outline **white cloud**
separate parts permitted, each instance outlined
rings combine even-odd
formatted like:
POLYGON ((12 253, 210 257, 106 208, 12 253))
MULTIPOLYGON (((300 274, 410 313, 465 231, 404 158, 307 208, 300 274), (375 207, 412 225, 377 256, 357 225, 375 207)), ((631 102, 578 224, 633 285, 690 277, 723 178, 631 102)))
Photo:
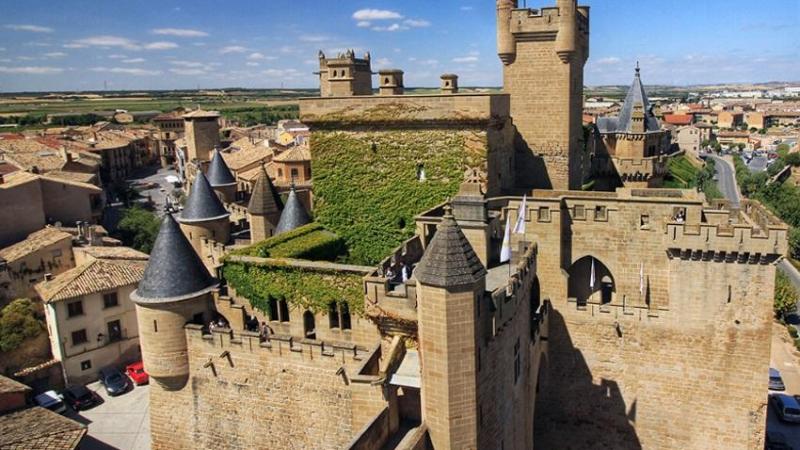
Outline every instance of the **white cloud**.
POLYGON ((18 60, 25 61, 32 61, 37 59, 31 56, 18 56, 16 57, 18 60))
POLYGON ((255 67, 257 67, 261 65, 257 62, 249 61, 250 62, 246 62, 246 66, 255 67))
POLYGON ((278 57, 265 55, 262 53, 258 52, 254 52, 247 56, 248 61, 249 60, 254 60, 252 61, 261 60, 276 60, 277 58, 278 57))
POLYGON ((422 65, 435 66, 439 64, 439 61, 435 59, 427 59, 418 62, 422 65))
POLYGON ((368 28, 371 26, 371 22, 367 21, 361 21, 357 22, 356 26, 360 28, 368 28))
POLYGON ((0 47, 0 51, 6 51, 6 48, 4 47, 0 47))
POLYGON ((201 68, 206 66, 206 64, 204 63, 192 61, 176 60, 174 61, 170 61, 169 63, 176 66, 188 68, 201 68))
POLYGON ((313 43, 326 42, 330 39, 326 36, 316 35, 302 35, 299 37, 299 41, 313 43))
POLYGON ((11 63, 12 61, 11 59, 5 58, 0 58, 0 63, 11 63))
POLYGON ((155 42, 144 45, 143 49, 150 50, 164 50, 173 49, 178 47, 178 45, 172 42, 161 41, 155 42))
POLYGON ((43 56, 47 58, 58 58, 67 56, 67 53, 61 52, 48 52, 50 53, 45 53, 43 56))
POLYGON ((273 78, 284 78, 284 79, 288 78, 291 79, 301 74, 298 70, 291 68, 288 69, 267 69, 261 72, 262 75, 273 78))
POLYGON ((41 33, 51 33, 54 31, 52 28, 34 25, 26 24, 9 24, 4 27, 15 31, 23 31, 41 33))
POLYGON ((127 56, 123 54, 111 54, 107 56, 107 57, 111 59, 122 59, 127 58, 127 56))
POLYGON ((132 58, 130 59, 124 59, 120 62, 127 64, 134 64, 146 62, 144 58, 132 58))
POLYGON ((36 75, 57 74, 63 72, 63 68, 52 67, 38 66, 10 67, 0 66, 0 73, 13 74, 25 74, 36 75))
POLYGON ((390 32, 407 30, 409 28, 396 23, 393 24, 389 26, 377 26, 370 28, 374 31, 381 31, 390 32))
POLYGON ((178 75, 191 76, 204 75, 208 73, 202 69, 182 68, 173 68, 168 70, 171 72, 178 75))
POLYGON ((209 35, 208 33, 200 30, 189 29, 171 28, 160 28, 151 30, 152 33, 158 35, 165 35, 181 37, 204 37, 209 35))
POLYGON ((229 46, 223 47, 220 51, 221 54, 236 53, 243 53, 247 51, 247 48, 246 48, 242 46, 232 45, 234 46, 229 46))
POLYGON ((98 35, 76 40, 71 44, 83 46, 114 47, 124 48, 132 50, 138 50, 140 47, 133 41, 129 39, 117 36, 107 35, 98 35))
POLYGON ((387 58, 380 58, 375 61, 376 67, 381 68, 387 68, 392 65, 392 61, 387 58))
POLYGON ((479 59, 477 56, 473 55, 470 56, 458 57, 452 59, 452 62, 459 63, 473 63, 478 61, 479 59))
POLYGON ((430 21, 418 19, 408 19, 402 22, 407 26, 416 28, 427 27, 431 25, 430 21))
POLYGON ((617 57, 605 57, 599 59, 595 61, 595 64, 600 65, 615 65, 621 62, 621 59, 617 57))
POLYGON ((401 19, 404 17, 397 12, 388 10, 370 9, 362 9, 353 13, 352 18, 359 21, 378 20, 397 19, 401 19))
POLYGON ((75 43, 67 43, 69 44, 65 44, 61 47, 71 49, 86 48, 89 46, 85 44, 75 43))
POLYGON ((123 74, 137 76, 151 76, 160 75, 162 72, 158 70, 149 70, 137 68, 110 67, 95 67, 88 69, 95 72, 102 72, 118 74, 123 74))
POLYGON ((460 9, 462 11, 472 11, 474 9, 473 6, 461 6, 460 9))

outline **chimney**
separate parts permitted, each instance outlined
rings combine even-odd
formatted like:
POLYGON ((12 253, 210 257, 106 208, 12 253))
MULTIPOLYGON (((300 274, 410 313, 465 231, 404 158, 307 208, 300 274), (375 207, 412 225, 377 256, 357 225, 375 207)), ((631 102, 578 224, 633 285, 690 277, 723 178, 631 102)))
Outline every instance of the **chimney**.
POLYGON ((44 276, 44 280, 46 281, 50 281, 54 278, 53 277, 52 273, 45 273, 44 276))

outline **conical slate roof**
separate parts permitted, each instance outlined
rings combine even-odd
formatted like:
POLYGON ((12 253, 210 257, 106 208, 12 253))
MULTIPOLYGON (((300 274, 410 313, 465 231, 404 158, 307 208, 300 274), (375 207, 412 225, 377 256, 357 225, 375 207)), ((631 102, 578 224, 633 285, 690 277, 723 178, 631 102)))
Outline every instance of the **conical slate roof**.
POLYGON ((234 185, 236 184, 236 180, 224 160, 219 150, 216 149, 208 167, 207 176, 209 183, 212 187, 220 187, 234 185))
POLYGON ((616 128, 617 132, 630 132, 632 129, 632 118, 634 106, 638 104, 642 104, 642 110, 645 115, 645 132, 654 131, 659 131, 659 125, 657 120, 652 111, 640 77, 640 69, 637 62, 634 80, 628 92, 619 115, 616 128))
POLYGON ((284 208, 283 203, 278 193, 266 171, 265 167, 262 164, 259 176, 255 183, 251 197, 248 206, 248 210, 250 214, 260 215, 279 214, 284 208))
POLYGON ((224 207, 217 195, 213 190, 206 177, 200 170, 198 172, 185 206, 178 219, 182 223, 200 222, 228 217, 230 214, 224 207))
POLYGON ((434 236, 414 272, 416 279, 423 284, 437 287, 448 288, 471 285, 486 275, 486 270, 452 215, 450 207, 448 206, 434 236))
POLYGON ((162 221, 160 229, 143 276, 136 289, 131 295, 132 300, 138 303, 163 303, 184 300, 210 291, 217 286, 216 280, 211 276, 174 219, 171 214, 167 213, 162 221))
POLYGON ((292 186, 284 209, 275 230, 276 235, 293 230, 299 227, 312 222, 309 215, 296 193, 294 186, 292 186))

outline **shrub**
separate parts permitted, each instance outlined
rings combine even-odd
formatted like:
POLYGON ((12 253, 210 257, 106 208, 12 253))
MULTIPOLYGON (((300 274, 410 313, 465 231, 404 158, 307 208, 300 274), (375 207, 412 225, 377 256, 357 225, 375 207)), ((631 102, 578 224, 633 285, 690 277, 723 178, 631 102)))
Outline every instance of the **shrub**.
POLYGON ((344 241, 335 234, 325 230, 323 226, 317 223, 312 223, 286 233, 278 235, 246 248, 235 252, 237 254, 262 257, 307 259, 312 260, 333 261, 347 253, 344 241))
POLYGON ((43 323, 30 299, 16 299, 6 306, 0 311, 0 351, 7 352, 18 348, 24 340, 37 336, 43 329, 43 323))
POLYGON ((798 293, 787 276, 782 271, 776 271, 774 299, 774 311, 776 318, 782 319, 786 314, 795 310, 798 298, 798 293))

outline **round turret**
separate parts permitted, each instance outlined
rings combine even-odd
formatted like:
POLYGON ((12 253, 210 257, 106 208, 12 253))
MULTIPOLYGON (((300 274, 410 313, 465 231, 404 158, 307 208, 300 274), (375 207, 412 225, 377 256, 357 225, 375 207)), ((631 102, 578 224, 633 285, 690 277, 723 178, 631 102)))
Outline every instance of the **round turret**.
POLYGON ((207 171, 207 178, 214 191, 221 197, 224 202, 230 203, 236 201, 236 196, 237 182, 223 158, 218 148, 215 150, 207 171))
POLYGON ((184 326, 189 322, 203 323, 211 318, 212 302, 211 293, 217 286, 216 280, 210 275, 176 222, 170 214, 165 214, 146 269, 142 279, 131 297, 136 306, 140 342, 145 370, 166 389, 179 389, 187 381, 189 372, 188 348, 184 326))
POLYGON ((225 244, 229 241, 230 233, 230 225, 229 218, 230 214, 226 209, 202 172, 198 172, 183 210, 177 218, 183 231, 198 255, 202 255, 202 239, 210 239, 225 244))

